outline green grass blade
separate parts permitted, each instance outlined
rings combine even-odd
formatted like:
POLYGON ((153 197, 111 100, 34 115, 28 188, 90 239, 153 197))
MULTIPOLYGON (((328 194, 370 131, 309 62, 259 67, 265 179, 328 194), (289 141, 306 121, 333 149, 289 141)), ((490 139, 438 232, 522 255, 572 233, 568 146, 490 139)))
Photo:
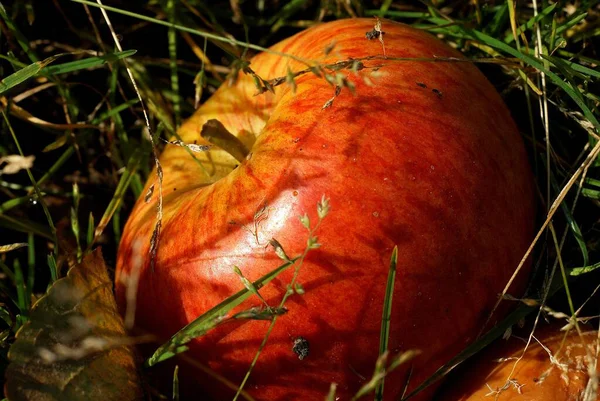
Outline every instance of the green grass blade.
POLYGON ((49 57, 41 61, 35 62, 19 70, 0 81, 0 94, 1 94, 33 77, 40 75, 41 73, 50 75, 55 74, 61 74, 74 71, 96 67, 106 63, 118 60, 135 54, 136 50, 130 50, 113 54, 108 54, 103 56, 91 57, 84 59, 52 66, 48 66, 59 58, 78 53, 64 53, 49 57))
POLYGON ((16 284, 16 278, 14 273, 0 258, 0 270, 10 281, 13 286, 17 285, 16 284))
POLYGON ((102 122, 107 119, 108 119, 129 108, 139 103, 139 99, 135 98, 130 100, 115 107, 113 107, 109 110, 105 112, 100 114, 95 118, 91 122, 91 124, 96 125, 102 122))
POLYGON ((544 67, 543 63, 536 58, 520 52, 512 47, 501 41, 476 30, 464 30, 469 36, 494 48, 509 54, 521 60, 542 72, 557 86, 564 90, 575 102, 580 108, 587 119, 593 124, 597 131, 600 131, 600 123, 588 106, 581 98, 581 94, 578 90, 576 91, 558 75, 544 67))
MULTIPOLYGON (((585 74, 596 78, 600 78, 600 71, 586 67, 580 64, 567 60, 565 60, 561 58, 560 61, 570 68, 579 73, 585 74)), ((558 57, 554 57, 548 56, 550 57, 546 57, 552 62, 554 62, 552 61, 558 57)))
MULTIPOLYGON (((387 18, 395 18, 418 19, 427 18, 431 15, 426 12, 405 11, 387 10, 383 16, 387 18)), ((381 16, 381 12, 380 9, 372 9, 370 10, 365 10, 365 16, 381 16)))
MULTIPOLYGON (((168 30, 168 47, 170 59, 171 79, 171 87, 173 94, 173 109, 175 116, 175 127, 178 128, 181 124, 181 104, 179 92, 179 83, 177 63, 177 34, 175 29, 172 25, 168 30)), ((178 2, 174 0, 167 0, 167 13, 169 17, 169 21, 173 25, 176 21, 176 6, 178 2)))
MULTIPOLYGON (((428 387, 440 380, 456 367, 485 348, 495 340, 499 338, 512 326, 516 324, 532 312, 538 310, 538 306, 529 306, 525 304, 520 304, 515 310, 486 333, 481 336, 475 341, 441 367, 432 375, 407 395, 403 397, 401 401, 407 400, 413 397, 428 387)), ((547 294, 548 299, 563 288, 562 278, 558 277, 554 277, 547 294)))
MULTIPOLYGON (((379 356, 381 357, 388 349, 392 307, 393 296, 398 258, 398 249, 396 245, 393 250, 390 262, 383 309, 380 336, 380 341, 379 356)), ((375 400, 379 401, 383 400, 384 388, 384 382, 385 378, 382 378, 376 388, 375 395, 375 400)))
POLYGON ((500 33, 505 25, 505 24, 509 17, 508 3, 502 3, 498 8, 494 15, 492 20, 486 27, 486 32, 491 35, 496 37, 500 35, 500 33))
POLYGON ((10 216, 4 214, 0 214, 0 226, 8 229, 22 232, 27 233, 34 233, 34 234, 49 240, 53 239, 52 233, 49 231, 48 227, 27 219, 21 218, 14 218, 10 216))
POLYGON ((580 267, 573 268, 569 269, 569 275, 572 276, 577 276, 589 273, 597 269, 600 269, 600 262, 591 265, 580 267))
POLYGON ((42 61, 35 62, 23 68, 8 76, 0 81, 0 95, 5 92, 14 87, 39 74, 45 66, 53 62, 62 55, 57 55, 48 58, 42 61))
MULTIPOLYGON (((52 234, 52 239, 54 243, 54 253, 58 254, 59 243, 58 242, 56 230, 54 223, 47 206, 42 193, 30 169, 26 167, 27 174, 33 186, 39 202, 42 207, 52 234)), ((10 122, 5 112, 3 110, 1 111, 7 126, 12 136, 14 142, 21 156, 25 157, 19 142, 10 122)))
POLYGON ((50 285, 55 282, 58 278, 58 270, 56 260, 53 254, 49 254, 47 258, 47 261, 50 272, 51 279, 49 285, 50 285))
POLYGON ((169 22, 132 12, 122 9, 105 5, 101 5, 87 0, 70 0, 74 2, 87 5, 91 7, 99 8, 145 21, 164 26, 171 27, 175 29, 195 35, 207 38, 217 44, 224 42, 235 46, 239 46, 245 49, 248 49, 275 54, 293 59, 306 64, 310 61, 293 55, 284 53, 250 43, 245 42, 233 39, 228 36, 215 34, 200 30, 191 28, 178 24, 173 24, 169 22))
POLYGON ((36 263, 35 252, 34 233, 28 233, 28 258, 27 262, 28 266, 27 277, 26 289, 27 293, 26 292, 27 299, 31 299, 33 292, 34 285, 35 281, 35 267, 36 263))
POLYGON ((21 324, 25 322, 27 318, 29 310, 29 300, 27 296, 28 292, 27 287, 21 266, 18 258, 13 261, 13 268, 15 280, 15 287, 17 294, 17 298, 16 302, 19 309, 20 313, 18 320, 21 324))
POLYGON ((30 196, 24 196, 22 197, 14 198, 0 204, 0 214, 2 214, 14 208, 27 203, 30 202, 31 198, 30 196))
MULTIPOLYGON (((583 265, 586 266, 589 264, 589 255, 587 247, 580 228, 577 222, 574 218, 569 208, 565 202, 562 202, 560 206, 563 213, 567 221, 569 227, 581 251, 583 261, 583 265)), ((553 176, 551 176, 551 183, 554 190, 558 192, 561 191, 553 176)))
POLYGON ((110 221, 114 214, 119 208, 128 187, 137 170, 145 151, 141 146, 134 153, 131 157, 120 179, 114 194, 98 225, 95 229, 94 236, 94 242, 98 239, 110 221))
POLYGON ((44 183, 56 173, 70 158, 75 152, 75 150, 73 146, 68 147, 63 153, 41 178, 37 181, 37 185, 40 186, 44 183))
POLYGON ((559 27, 556 30, 556 34, 557 36, 561 34, 576 25, 580 22, 587 17, 587 13, 582 13, 580 14, 575 16, 567 22, 563 24, 559 27))
POLYGON ((173 401, 179 401, 180 397, 179 390, 179 374, 178 376, 179 367, 180 366, 176 365, 173 373, 172 386, 172 397, 173 401))
POLYGON ((90 212, 88 220, 88 222, 86 240, 87 245, 91 248, 91 247, 93 243, 95 226, 94 217, 92 212, 90 212))
MULTIPOLYGON (((553 13, 558 4, 559 3, 555 3, 545 8, 537 15, 532 18, 524 24, 517 28, 517 35, 532 29, 535 25, 535 24, 539 22, 547 16, 553 13)), ((512 43, 515 39, 513 33, 509 32, 505 36, 503 41, 508 44, 512 43)))
POLYGON ((35 54, 31 49, 29 41, 27 39, 17 27, 14 22, 7 13, 1 2, 0 4, 0 17, 5 23, 9 31, 13 34, 20 46, 27 55, 32 62, 40 61, 35 54))
MULTIPOLYGON (((146 366, 153 366, 178 354, 187 350, 186 344, 195 338, 203 335, 209 330, 217 325, 219 320, 234 308, 254 294, 249 289, 245 288, 231 296, 208 311, 177 332, 168 342, 160 346, 146 362, 146 366)), ((295 258, 289 262, 285 263, 252 283, 257 290, 263 287, 283 272, 293 265, 297 258, 295 258)))
POLYGON ((135 54, 138 50, 125 50, 127 51, 106 54, 101 56, 96 56, 74 61, 46 67, 43 72, 50 75, 55 75, 68 73, 76 71, 94 68, 103 65, 107 63, 116 61, 130 57, 135 54))

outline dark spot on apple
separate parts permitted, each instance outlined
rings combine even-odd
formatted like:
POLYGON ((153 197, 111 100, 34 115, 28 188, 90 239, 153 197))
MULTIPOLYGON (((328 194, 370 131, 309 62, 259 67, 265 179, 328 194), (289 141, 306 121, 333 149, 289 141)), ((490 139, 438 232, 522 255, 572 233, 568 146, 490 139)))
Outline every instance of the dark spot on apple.
POLYGON ((427 85, 421 82, 418 82, 416 83, 417 85, 418 86, 422 88, 427 88, 427 85))
POLYGON ((293 143, 298 143, 300 141, 300 137, 296 137, 292 139, 293 143))
POLYGON ((443 95, 441 91, 437 89, 433 88, 435 89, 432 89, 432 92, 438 96, 438 98, 442 98, 443 95))
POLYGON ((539 380, 539 378, 535 377, 533 379, 534 384, 535 382, 536 384, 539 380))
POLYGON ((379 38, 380 35, 384 35, 385 33, 385 32, 378 30, 375 27, 373 30, 366 32, 365 37, 369 40, 375 39, 379 38))
POLYGON ((302 337, 298 337, 294 339, 292 350, 298 357, 298 359, 302 360, 306 357, 308 356, 310 349, 309 341, 302 337))
POLYGON ((293 192, 293 196, 298 196, 298 191, 294 190, 293 192))
POLYGON ((178 189, 175 187, 174 186, 173 191, 176 191, 178 189))

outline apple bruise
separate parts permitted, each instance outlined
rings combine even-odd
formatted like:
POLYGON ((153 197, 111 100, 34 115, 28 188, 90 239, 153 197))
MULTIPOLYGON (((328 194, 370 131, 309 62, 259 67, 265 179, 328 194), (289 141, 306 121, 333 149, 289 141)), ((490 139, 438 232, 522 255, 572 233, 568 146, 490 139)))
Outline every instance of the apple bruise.
MULTIPOLYGON (((338 396, 345 401, 371 376, 378 353, 380 324, 389 260, 394 244, 400 247, 390 334, 391 353, 417 348, 423 352, 414 362, 409 391, 476 337, 532 235, 533 203, 530 174, 520 136, 498 94, 473 65, 465 62, 414 62, 377 59, 363 62, 367 66, 356 75, 347 70, 348 79, 356 86, 356 97, 345 88, 328 109, 320 110, 334 88, 311 73, 298 77, 296 94, 286 85, 256 97, 251 78, 241 75, 235 87, 219 89, 180 129, 184 142, 207 143, 198 135, 204 122, 216 118, 232 133, 249 132, 258 136, 250 157, 234 169, 238 162, 223 150, 211 149, 212 164, 203 153, 198 157, 213 174, 206 175, 181 147, 168 147, 161 156, 164 172, 164 209, 163 228, 154 271, 150 269, 148 251, 156 214, 156 199, 138 201, 125 228, 118 257, 116 287, 121 309, 126 307, 124 279, 138 260, 142 260, 135 321, 139 327, 164 339, 244 286, 231 268, 237 264, 248 279, 255 280, 281 264, 267 242, 275 237, 292 257, 305 248, 307 233, 297 218, 305 213, 316 222, 316 204, 323 194, 331 199, 332 210, 318 234, 323 248, 310 252, 298 278, 307 293, 290 297, 286 306, 290 311, 279 319, 246 388, 258 400, 323 399, 332 381, 338 383, 338 396), (310 356, 300 361, 290 347, 298 336, 310 343, 310 356), (266 207, 266 217, 255 226, 256 211, 266 207), (419 82, 438 91, 421 88, 419 82)), ((273 49, 324 63, 381 54, 381 43, 364 39, 375 20, 357 19, 328 23, 303 32, 279 44, 273 49), (323 51, 334 39, 337 45, 325 59, 323 51)), ((224 325, 191 344, 190 355, 236 384, 242 380, 270 322, 249 321, 224 325)), ((462 57, 426 33, 386 21, 384 26, 387 57, 462 57)), ((286 75, 288 64, 294 72, 306 66, 263 53, 252 59, 252 68, 265 79, 286 75)), ((289 270, 260 291, 270 305, 279 303, 292 276, 289 270)), ((401 367, 386 380, 386 397, 394 398, 403 390, 409 367, 401 367)), ((206 395, 221 400, 231 394, 203 373, 194 373, 206 395)), ((522 272, 513 293, 518 294, 527 275, 522 272)), ((261 304, 253 297, 237 310, 261 304)))

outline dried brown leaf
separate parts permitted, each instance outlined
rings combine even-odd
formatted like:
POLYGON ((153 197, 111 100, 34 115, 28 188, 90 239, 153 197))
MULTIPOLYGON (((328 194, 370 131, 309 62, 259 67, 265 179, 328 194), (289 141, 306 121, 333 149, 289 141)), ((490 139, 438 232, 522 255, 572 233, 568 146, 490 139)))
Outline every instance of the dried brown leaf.
POLYGON ((5 396, 11 401, 100 400, 104 401, 115 400, 130 401, 144 399, 133 352, 130 346, 132 342, 127 338, 121 318, 118 314, 110 280, 100 251, 96 250, 84 258, 83 262, 73 267, 65 278, 58 280, 32 308, 30 320, 18 332, 15 342, 9 352, 10 364, 6 372, 5 396))
POLYGON ((0 245, 0 254, 9 252, 27 246, 27 243, 12 243, 14 244, 0 245))
POLYGON ((8 155, 0 158, 0 165, 3 165, 0 171, 0 175, 5 174, 15 174, 22 170, 31 168, 36 157, 32 155, 28 156, 14 155, 8 155))

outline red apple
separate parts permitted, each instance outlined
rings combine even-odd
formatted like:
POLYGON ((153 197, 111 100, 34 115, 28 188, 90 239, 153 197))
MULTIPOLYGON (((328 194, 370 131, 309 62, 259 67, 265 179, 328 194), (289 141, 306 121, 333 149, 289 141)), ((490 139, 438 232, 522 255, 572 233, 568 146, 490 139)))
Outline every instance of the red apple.
POLYGON ((535 331, 535 337, 524 353, 528 332, 524 338, 513 337, 508 341, 500 340, 462 369, 459 376, 453 377, 440 391, 436 401, 557 401, 600 400, 598 393, 592 398, 586 398, 586 387, 589 392, 593 386, 590 376, 594 371, 597 379, 599 373, 598 364, 599 347, 598 342, 598 331, 584 328, 581 336, 574 328, 567 334, 560 332, 555 325, 535 331))
MULTIPOLYGON (((399 249, 389 340, 392 354, 414 348, 422 351, 419 357, 386 378, 386 399, 395 399, 404 389, 409 365, 412 369, 408 390, 415 387, 476 337, 529 243, 533 227, 533 196, 531 176, 521 137, 498 93, 472 63, 460 60, 463 56, 426 32, 383 20, 385 55, 381 41, 364 37, 374 29, 374 19, 350 19, 322 24, 295 35, 252 59, 250 66, 261 78, 274 78, 307 68, 300 60, 316 60, 322 65, 362 58, 364 68, 336 70, 355 87, 355 94, 344 87, 328 109, 323 107, 336 91, 324 78, 308 73, 296 77, 296 91, 288 83, 258 97, 252 76, 241 74, 235 85, 221 87, 178 131, 185 143, 207 144, 199 135, 205 122, 215 118, 248 145, 257 136, 250 153, 241 163, 219 148, 197 155, 203 168, 181 147, 168 145, 161 157, 164 174, 164 216, 154 269, 149 252, 157 209, 156 188, 151 202, 140 198, 127 221, 118 255, 116 287, 119 304, 126 309, 126 282, 134 266, 140 267, 136 314, 136 325, 165 339, 227 297, 245 288, 232 266, 237 265, 248 279, 256 280, 282 263, 267 242, 275 237, 291 257, 306 248, 307 231, 298 218, 306 213, 314 225, 317 220, 316 205, 324 194, 330 199, 331 210, 317 234, 322 247, 309 253, 298 276, 306 294, 291 296, 286 304, 289 312, 279 318, 245 388, 258 400, 319 400, 327 394, 331 382, 338 383, 338 399, 347 400, 372 375, 379 348, 381 319, 390 258, 394 245, 399 249), (300 336, 309 342, 310 354, 301 360, 292 348, 300 336)), ((266 333, 269 321, 247 321, 224 325, 193 343, 190 355, 236 384, 240 383, 266 333)), ((265 300, 275 307, 281 300, 294 273, 290 269, 260 291, 265 300)), ((198 393, 221 401, 233 395, 200 372, 198 393)), ((233 312, 261 305, 259 298, 252 297, 233 312)), ((522 271, 511 291, 518 294, 528 274, 522 271)), ((158 184, 153 174, 145 187, 158 184)))

